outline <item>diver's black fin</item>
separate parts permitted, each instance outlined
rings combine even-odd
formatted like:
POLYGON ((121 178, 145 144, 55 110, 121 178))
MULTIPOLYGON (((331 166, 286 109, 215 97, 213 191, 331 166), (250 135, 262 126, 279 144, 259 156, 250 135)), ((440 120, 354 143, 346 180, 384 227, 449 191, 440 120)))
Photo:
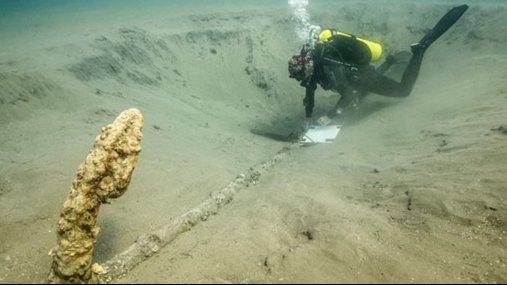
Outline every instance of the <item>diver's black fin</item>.
POLYGON ((463 5, 457 6, 448 11, 429 32, 417 43, 421 48, 425 49, 428 47, 458 21, 461 16, 465 13, 469 6, 465 4, 463 5))

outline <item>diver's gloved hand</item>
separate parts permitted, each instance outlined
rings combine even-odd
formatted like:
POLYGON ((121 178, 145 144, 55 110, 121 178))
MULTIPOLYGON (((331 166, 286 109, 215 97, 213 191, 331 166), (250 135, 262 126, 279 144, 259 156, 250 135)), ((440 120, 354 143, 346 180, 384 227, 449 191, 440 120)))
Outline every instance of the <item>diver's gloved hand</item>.
POLYGON ((332 120, 331 118, 326 115, 322 116, 318 119, 318 124, 321 126, 326 126, 330 124, 332 120))
POLYGON ((329 111, 326 115, 320 117, 317 122, 318 122, 318 124, 322 126, 326 126, 330 124, 333 120, 335 118, 339 118, 340 114, 341 116, 343 112, 343 109, 339 107, 335 109, 334 108, 329 111))
POLYGON ((338 116, 342 115, 343 111, 343 108, 337 107, 339 108, 334 109, 334 108, 329 111, 326 115, 326 116, 330 118, 334 118, 338 116))

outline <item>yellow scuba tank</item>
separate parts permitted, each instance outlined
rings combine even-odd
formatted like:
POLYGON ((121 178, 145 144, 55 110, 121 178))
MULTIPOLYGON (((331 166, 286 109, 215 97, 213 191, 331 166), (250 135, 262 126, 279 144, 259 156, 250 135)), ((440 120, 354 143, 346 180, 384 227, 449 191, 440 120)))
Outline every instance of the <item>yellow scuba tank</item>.
POLYGON ((381 44, 361 38, 357 37, 353 35, 341 32, 339 32, 333 29, 323 29, 319 34, 317 40, 318 43, 324 43, 328 41, 334 35, 340 35, 349 37, 354 38, 364 43, 369 49, 371 54, 371 58, 370 61, 375 61, 379 59, 382 55, 383 49, 381 45, 381 44))

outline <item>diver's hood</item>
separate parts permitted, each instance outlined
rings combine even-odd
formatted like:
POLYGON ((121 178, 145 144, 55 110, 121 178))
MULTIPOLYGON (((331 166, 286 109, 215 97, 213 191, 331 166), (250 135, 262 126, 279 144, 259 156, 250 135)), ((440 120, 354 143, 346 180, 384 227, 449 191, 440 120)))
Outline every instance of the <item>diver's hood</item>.
POLYGON ((302 50, 300 54, 295 55, 290 58, 288 64, 289 77, 295 79, 299 81, 308 81, 312 77, 314 70, 314 62, 311 56, 311 51, 305 46, 302 50))

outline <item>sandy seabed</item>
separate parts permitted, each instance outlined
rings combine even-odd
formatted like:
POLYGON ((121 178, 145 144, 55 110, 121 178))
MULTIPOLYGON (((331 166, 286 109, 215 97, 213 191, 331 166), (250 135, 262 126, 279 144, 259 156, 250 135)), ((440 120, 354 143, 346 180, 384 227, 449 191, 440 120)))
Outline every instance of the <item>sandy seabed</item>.
MULTIPOLYGON (((226 10, 219 7, 167 7, 105 11, 89 10, 72 13, 15 15, 1 19, 0 65, 0 283, 45 283, 50 266, 49 250, 55 245, 55 223, 79 164, 84 159, 101 127, 110 123, 123 110, 134 107, 142 111, 145 122, 141 155, 127 194, 100 209, 101 230, 95 251, 95 261, 103 264, 130 246, 139 235, 156 230, 191 210, 240 176, 283 151, 282 158, 235 194, 232 202, 179 236, 114 283, 507 283, 507 71, 506 4, 470 1, 470 8, 461 20, 427 51, 416 87, 408 98, 394 99, 372 94, 344 119, 345 124, 334 143, 302 147, 254 135, 249 131, 260 126, 291 125, 302 119, 304 90, 287 75, 287 59, 300 48, 293 31, 296 23, 287 4, 233 6, 226 10)), ((334 27, 384 43, 385 54, 407 49, 455 3, 392 1, 312 1, 308 9, 313 23, 334 27)), ((339 97, 319 89, 316 99, 316 117, 325 113, 339 97)))

